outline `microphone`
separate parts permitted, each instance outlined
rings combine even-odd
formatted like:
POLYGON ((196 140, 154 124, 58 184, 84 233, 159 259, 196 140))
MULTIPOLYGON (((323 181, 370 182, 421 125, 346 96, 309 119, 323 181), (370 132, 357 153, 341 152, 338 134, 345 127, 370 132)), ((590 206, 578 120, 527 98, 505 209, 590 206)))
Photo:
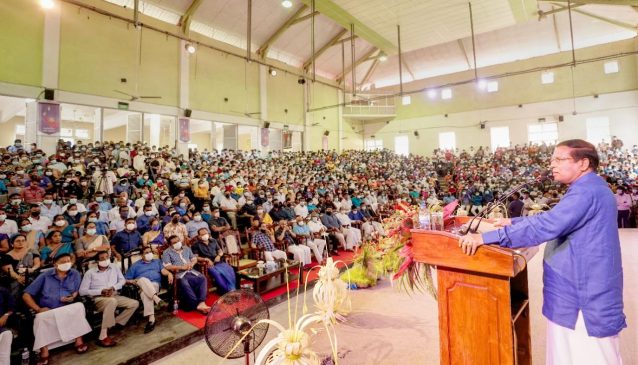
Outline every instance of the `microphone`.
MULTIPOLYGON (((504 203, 515 193, 519 192, 524 188, 531 184, 539 183, 544 181, 551 177, 551 170, 542 170, 538 177, 531 181, 527 181, 523 183, 518 185, 511 190, 506 194, 502 195, 496 202, 491 202, 476 216, 471 220, 466 229, 461 235, 465 235, 468 233, 476 233, 481 222, 486 216, 490 213, 500 204, 504 203), (478 223, 473 229, 472 227, 473 223, 477 218, 479 219, 478 223)), ((521 176, 528 176, 532 172, 528 171, 521 176)))

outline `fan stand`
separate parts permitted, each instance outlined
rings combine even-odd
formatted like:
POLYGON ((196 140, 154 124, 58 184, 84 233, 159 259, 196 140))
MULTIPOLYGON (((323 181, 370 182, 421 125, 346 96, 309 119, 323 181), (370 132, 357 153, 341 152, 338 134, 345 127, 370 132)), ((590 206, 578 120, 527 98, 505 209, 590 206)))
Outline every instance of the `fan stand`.
POLYGON ((245 359, 245 363, 246 365, 250 365, 250 341, 252 336, 250 335, 248 335, 243 341, 244 345, 245 359))

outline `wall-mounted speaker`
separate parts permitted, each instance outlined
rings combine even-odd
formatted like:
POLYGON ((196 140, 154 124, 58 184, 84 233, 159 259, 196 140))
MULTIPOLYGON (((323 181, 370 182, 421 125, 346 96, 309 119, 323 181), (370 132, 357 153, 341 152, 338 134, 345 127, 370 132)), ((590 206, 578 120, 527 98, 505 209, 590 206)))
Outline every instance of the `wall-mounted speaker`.
POLYGON ((190 109, 185 109, 184 112, 184 116, 188 118, 190 118, 192 113, 192 110, 190 109))
POLYGON ((52 89, 45 89, 44 92, 44 99, 47 100, 54 100, 54 90, 52 89))
POLYGON ((418 131, 414 131, 414 136, 417 137, 419 136, 419 132, 418 131))
POLYGON ((270 124, 270 122, 266 121, 264 121, 263 127, 265 128, 269 128, 270 124))
POLYGON ((485 129, 486 123, 487 122, 483 121, 481 122, 480 123, 480 127, 481 129, 485 129))
POLYGON ((330 133, 327 129, 325 132, 324 130, 324 136, 329 136, 329 132, 330 133))
POLYGON ((558 121, 561 122, 565 121, 564 120, 564 116, 563 115, 559 115, 558 117, 558 121))

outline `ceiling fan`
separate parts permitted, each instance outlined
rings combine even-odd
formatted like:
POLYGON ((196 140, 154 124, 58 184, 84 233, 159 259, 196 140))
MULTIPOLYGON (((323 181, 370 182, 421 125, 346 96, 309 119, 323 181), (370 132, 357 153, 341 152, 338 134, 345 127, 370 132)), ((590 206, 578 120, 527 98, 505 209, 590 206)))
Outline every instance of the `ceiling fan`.
POLYGON ((113 90, 113 91, 127 96, 130 98, 129 101, 135 101, 143 99, 160 99, 163 97, 159 96, 140 96, 134 95, 121 91, 117 90, 113 90))
POLYGON ((249 118, 255 118, 256 115, 261 115, 261 112, 241 112, 233 110, 231 110, 231 112, 239 114, 242 114, 249 118))

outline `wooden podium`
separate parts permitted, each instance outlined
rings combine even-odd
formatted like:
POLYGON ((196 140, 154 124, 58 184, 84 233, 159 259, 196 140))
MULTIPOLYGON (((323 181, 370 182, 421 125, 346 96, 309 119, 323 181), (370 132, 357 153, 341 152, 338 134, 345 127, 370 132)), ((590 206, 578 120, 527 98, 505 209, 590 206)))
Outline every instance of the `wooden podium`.
MULTIPOLYGON (((536 253, 538 249, 514 250, 488 245, 481 246, 473 256, 466 256, 458 245, 459 236, 445 231, 419 230, 412 231, 414 261, 437 266, 440 345, 440 364, 447 365, 531 365, 531 343, 527 275, 526 262, 536 253)), ((456 217, 446 222, 446 226, 459 226, 467 221, 468 217, 456 217)))

